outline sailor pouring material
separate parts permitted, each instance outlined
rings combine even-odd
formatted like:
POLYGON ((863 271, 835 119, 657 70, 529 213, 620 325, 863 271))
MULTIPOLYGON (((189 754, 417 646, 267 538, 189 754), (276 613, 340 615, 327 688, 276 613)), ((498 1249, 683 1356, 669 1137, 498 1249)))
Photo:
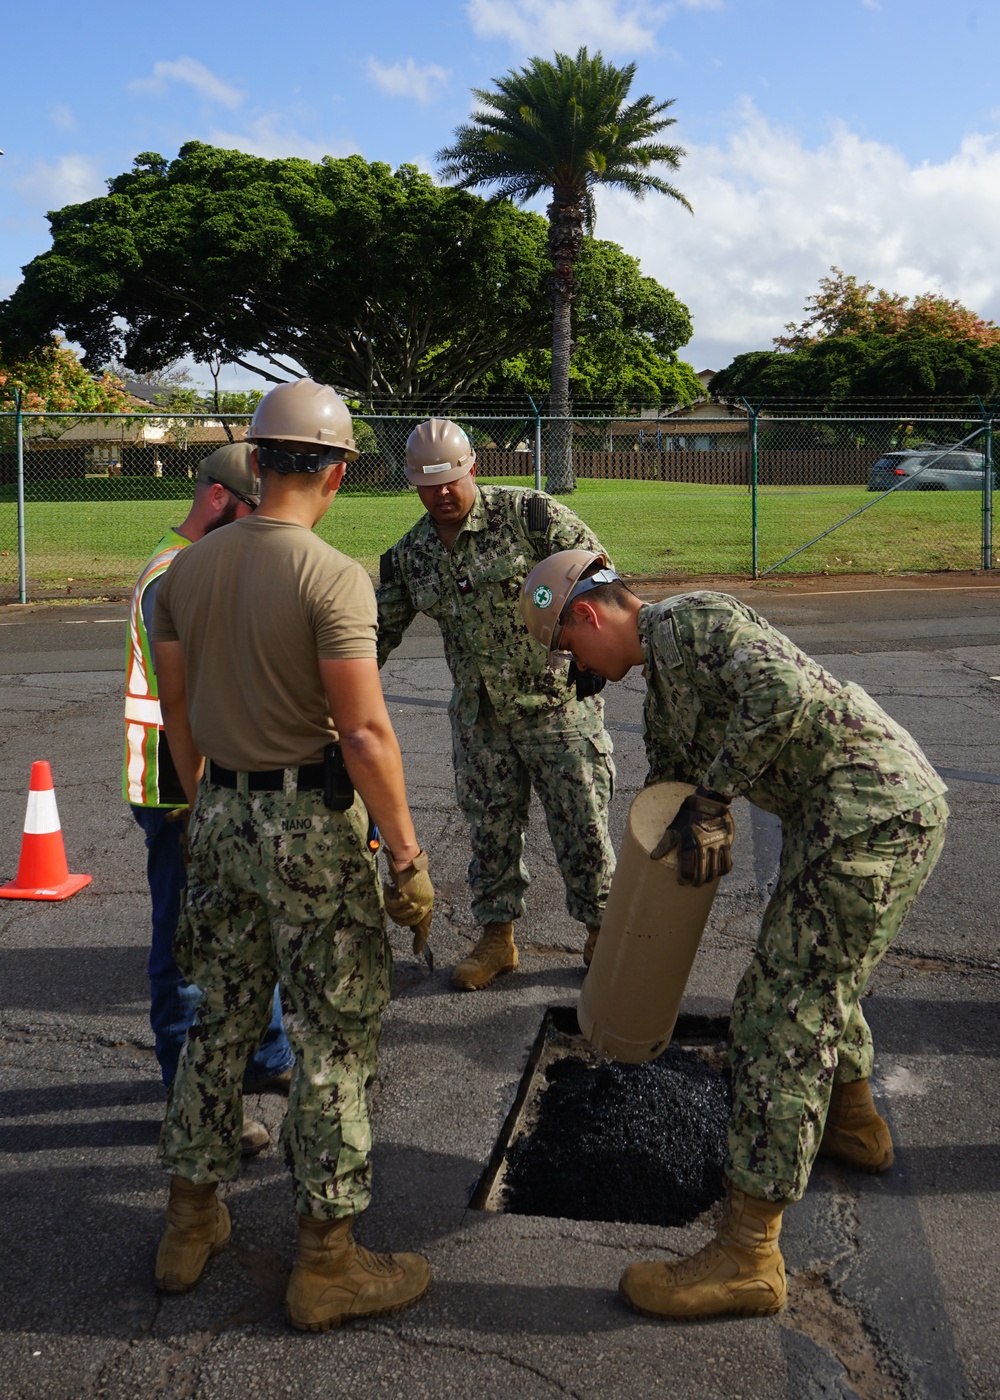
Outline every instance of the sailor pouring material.
POLYGON ((640 1063, 658 1056, 669 1044, 690 973, 719 883, 718 877, 697 887, 679 882, 679 862, 676 848, 657 860, 649 857, 693 788, 686 784, 667 782, 644 788, 632 803, 598 943, 579 1000, 577 1015, 582 1034, 596 1047, 621 1062, 640 1063))

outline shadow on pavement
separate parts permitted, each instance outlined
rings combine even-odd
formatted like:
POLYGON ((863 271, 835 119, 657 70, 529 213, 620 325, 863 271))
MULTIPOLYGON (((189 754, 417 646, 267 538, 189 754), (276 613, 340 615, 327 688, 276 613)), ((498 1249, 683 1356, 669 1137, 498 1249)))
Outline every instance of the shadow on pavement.
POLYGON ((9 1009, 63 1013, 79 1011, 106 1013, 148 1005, 147 949, 137 946, 92 946, 12 947, 0 949, 0 1004, 9 1009))

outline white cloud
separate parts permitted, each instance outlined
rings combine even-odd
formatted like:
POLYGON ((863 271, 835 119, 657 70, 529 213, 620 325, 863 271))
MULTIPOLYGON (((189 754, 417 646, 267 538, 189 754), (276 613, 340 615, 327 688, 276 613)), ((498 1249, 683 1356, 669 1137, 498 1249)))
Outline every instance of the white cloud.
POLYGON ((740 125, 724 146, 688 146, 688 155, 673 181, 692 200, 695 218, 670 200, 653 195, 640 204, 617 192, 599 194, 598 236, 612 239, 641 259, 644 270, 672 289, 691 309, 696 334, 683 354, 700 368, 720 368, 741 350, 768 349, 788 321, 801 320, 804 302, 833 264, 873 284, 909 295, 930 290, 959 300, 980 314, 1000 321, 1000 268, 995 259, 996 228, 1000 220, 1000 139, 981 135, 965 138, 958 152, 940 164, 912 167, 894 147, 860 138, 845 125, 838 126, 820 149, 808 150, 795 133, 774 127, 747 105, 740 125))
POLYGON ((58 129, 67 131, 75 129, 77 124, 74 114, 69 106, 65 104, 60 104, 51 109, 50 116, 53 123, 58 129))
POLYGON ((351 140, 328 142, 317 141, 285 126, 279 114, 265 114, 250 123, 246 130, 234 132, 213 127, 205 138, 208 144, 225 149, 236 149, 268 159, 275 159, 295 156, 318 162, 324 155, 339 157, 357 153, 360 148, 351 140))
POLYGON ((89 157, 78 155, 59 156, 53 163, 40 160, 24 175, 15 181, 15 187, 27 202, 48 209, 56 209, 68 204, 79 203, 106 193, 106 184, 94 162, 89 157))
POLYGON ((654 47, 656 30, 666 13, 665 8, 639 0, 530 0, 469 0, 467 11, 474 32, 484 39, 505 39, 514 47, 526 53, 543 53, 550 50, 573 53, 580 45, 621 53, 646 52, 654 47))
POLYGON ((175 61, 159 61, 154 64, 151 76, 133 80, 127 84, 128 90, 162 96, 170 83, 179 83, 191 87, 205 100, 232 110, 237 109, 244 101, 245 93, 227 84, 201 63, 193 58, 185 56, 175 61))
POLYGON ((374 58, 369 58, 367 67, 370 79, 386 94, 395 97, 411 97, 422 103, 427 103, 443 94, 447 89, 450 71, 434 64, 418 66, 411 57, 405 64, 382 65, 374 58))

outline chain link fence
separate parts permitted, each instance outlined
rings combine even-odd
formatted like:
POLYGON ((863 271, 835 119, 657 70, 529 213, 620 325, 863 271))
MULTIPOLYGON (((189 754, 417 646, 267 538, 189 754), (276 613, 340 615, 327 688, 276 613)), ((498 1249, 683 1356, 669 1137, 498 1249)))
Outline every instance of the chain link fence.
MULTIPOLYGON (((476 445, 480 481, 541 487, 563 498, 596 531, 621 572, 632 575, 779 577, 790 573, 905 572, 992 567, 992 493, 997 484, 992 455, 992 423, 987 419, 778 417, 706 407, 673 417, 559 419, 455 414, 476 445)), ((185 517, 202 456, 246 433, 246 418, 21 414, 19 452, 17 415, 0 414, 0 602, 127 596, 142 565, 161 536, 185 517)), ((421 416, 355 416, 355 431, 361 453, 318 533, 376 574, 379 555, 419 517, 422 507, 402 473, 405 438, 421 416)))

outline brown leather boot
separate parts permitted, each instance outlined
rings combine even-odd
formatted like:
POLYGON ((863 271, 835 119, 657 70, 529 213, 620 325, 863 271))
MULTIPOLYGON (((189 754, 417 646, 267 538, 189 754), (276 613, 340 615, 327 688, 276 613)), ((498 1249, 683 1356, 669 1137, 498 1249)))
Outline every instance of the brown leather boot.
POLYGON ((588 936, 585 943, 582 956, 584 964, 589 969, 600 933, 601 929, 600 925, 590 925, 586 925, 588 936))
POLYGON ((678 1319, 730 1314, 765 1315, 776 1313, 784 1306, 787 1291, 784 1264, 778 1243, 784 1203, 770 1203, 749 1196, 729 1183, 725 1216, 716 1238, 697 1253, 674 1264, 648 1261, 631 1265, 620 1278, 619 1294, 635 1311, 651 1317, 678 1319))
POLYGON ((869 1081, 861 1080, 847 1083, 834 1083, 819 1155, 837 1159, 862 1170, 874 1173, 883 1172, 893 1165, 894 1150, 888 1126, 878 1113, 872 1097, 869 1081))
POLYGON ((513 922, 485 924, 482 936, 469 955, 455 966, 452 975, 453 986, 465 990, 477 990, 487 987, 498 975, 516 970, 518 965, 518 951, 514 942, 514 929, 513 922))
POLYGON ((217 1183, 194 1185, 181 1176, 172 1176, 170 1182, 170 1191, 167 1212, 167 1225, 158 1247, 155 1274, 156 1284, 161 1290, 178 1293, 187 1291, 198 1281, 209 1258, 223 1249, 229 1241, 231 1226, 227 1206, 216 1199, 217 1183))
POLYGON ((428 1261, 418 1253, 376 1254, 355 1243, 352 1236, 353 1217, 330 1220, 300 1215, 296 1257, 286 1296, 286 1319, 297 1330, 320 1332, 340 1325, 343 1320, 394 1313, 421 1299, 431 1282, 428 1261))

